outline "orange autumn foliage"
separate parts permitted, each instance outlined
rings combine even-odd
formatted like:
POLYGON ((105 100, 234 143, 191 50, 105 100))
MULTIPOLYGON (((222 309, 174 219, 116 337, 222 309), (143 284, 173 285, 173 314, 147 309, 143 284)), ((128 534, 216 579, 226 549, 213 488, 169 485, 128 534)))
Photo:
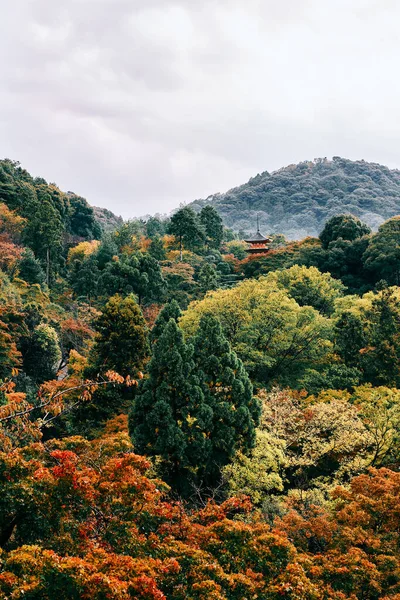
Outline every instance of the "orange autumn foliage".
POLYGON ((150 476, 148 460, 134 453, 127 433, 108 433, 93 441, 78 437, 33 444, 0 454, 0 538, 3 548, 0 575, 0 597, 40 600, 81 598, 127 600, 133 598, 148 600, 176 599, 233 600, 254 599, 329 600, 395 598, 399 594, 400 576, 398 551, 400 475, 385 469, 374 470, 353 480, 349 489, 338 488, 333 495, 336 504, 330 511, 292 501, 286 514, 271 527, 252 508, 247 498, 232 498, 219 505, 211 502, 199 509, 189 509, 177 501, 171 501, 166 485, 150 476))

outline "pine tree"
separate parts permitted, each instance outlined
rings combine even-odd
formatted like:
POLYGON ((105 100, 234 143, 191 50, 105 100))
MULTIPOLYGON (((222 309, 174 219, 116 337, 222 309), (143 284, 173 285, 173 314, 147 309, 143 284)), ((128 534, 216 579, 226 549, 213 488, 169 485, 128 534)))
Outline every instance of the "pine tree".
POLYGON ((260 404, 253 395, 252 385, 242 362, 232 350, 228 341, 224 335, 219 321, 211 315, 202 317, 194 342, 195 359, 199 373, 199 377, 203 381, 205 402, 212 411, 212 427, 210 433, 210 439, 212 447, 209 459, 203 470, 203 484, 213 487, 220 479, 220 469, 228 463, 239 448, 244 454, 255 445, 255 426, 259 423, 260 411, 260 404))
POLYGON ((196 375, 192 345, 184 343, 182 332, 174 319, 170 319, 162 334, 155 344, 152 358, 148 369, 149 377, 141 381, 130 416, 130 431, 136 452, 147 455, 160 457, 160 470, 163 477, 172 487, 174 491, 183 496, 188 496, 192 493, 191 484, 197 480, 197 473, 203 469, 208 462, 211 448, 210 431, 212 420, 212 410, 205 403, 200 381, 196 375))
POLYGON ((214 248, 219 249, 221 245, 223 238, 223 223, 221 217, 213 206, 209 205, 202 208, 200 212, 200 221, 205 231, 207 240, 207 244, 208 248, 214 248))
POLYGON ((159 339, 163 332, 170 319, 174 319, 177 322, 182 313, 177 301, 173 299, 165 305, 158 315, 150 334, 150 340, 152 344, 159 339))

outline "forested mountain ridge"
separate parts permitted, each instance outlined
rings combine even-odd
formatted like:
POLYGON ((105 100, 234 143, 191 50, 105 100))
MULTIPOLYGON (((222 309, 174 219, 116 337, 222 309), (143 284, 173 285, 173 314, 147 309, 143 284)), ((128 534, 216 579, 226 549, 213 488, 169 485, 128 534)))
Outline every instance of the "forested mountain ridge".
POLYGON ((23 242, 34 251, 38 258, 46 258, 47 248, 52 246, 52 262, 57 261, 59 257, 56 248, 60 249, 63 244, 75 244, 83 240, 99 239, 103 231, 111 231, 116 229, 123 223, 122 218, 105 209, 90 206, 86 199, 72 191, 64 192, 54 183, 49 183, 41 177, 33 177, 28 171, 21 167, 19 162, 4 158, 0 163, 0 201, 22 218, 27 220, 23 242))
POLYGON ((250 179, 247 183, 223 193, 212 195, 204 200, 195 200, 191 205, 196 210, 208 204, 215 207, 223 219, 225 225, 237 231, 253 232, 257 213, 259 215, 262 228, 267 233, 281 233, 290 239, 300 239, 306 236, 317 236, 328 219, 338 214, 351 213, 375 229, 385 220, 400 213, 400 171, 390 169, 380 164, 367 162, 363 160, 353 161, 338 157, 332 159, 322 158, 290 165, 271 173, 266 171, 250 179))

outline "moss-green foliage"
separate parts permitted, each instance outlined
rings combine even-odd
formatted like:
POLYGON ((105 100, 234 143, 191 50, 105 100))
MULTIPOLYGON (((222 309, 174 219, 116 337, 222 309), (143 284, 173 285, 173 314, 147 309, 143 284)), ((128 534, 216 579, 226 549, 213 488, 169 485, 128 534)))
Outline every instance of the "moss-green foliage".
POLYGON ((360 238, 371 233, 371 229, 366 225, 349 213, 348 215, 338 215, 328 220, 319 236, 320 239, 324 248, 328 248, 332 242, 334 242, 340 239, 352 242, 356 239, 360 238))
POLYGON ((192 303, 180 321, 182 328, 188 336, 194 335, 203 315, 213 315, 219 318, 225 335, 238 355, 243 361, 253 381, 267 385, 278 382, 293 386, 301 385, 301 379, 306 371, 311 365, 325 360, 331 348, 332 323, 310 306, 301 306, 284 290, 266 278, 258 280, 246 280, 233 288, 209 293, 202 301, 192 303))
POLYGON ((341 282, 332 278, 329 273, 322 273, 315 267, 306 268, 305 266, 295 265, 291 268, 273 272, 268 275, 266 279, 273 286, 283 287, 294 300, 301 306, 311 306, 323 314, 328 315, 334 312, 335 300, 343 295, 345 288, 341 282))
POLYGON ((165 282, 162 276, 159 263, 156 259, 149 255, 139 252, 132 255, 121 254, 112 258, 105 266, 99 278, 98 286, 100 294, 107 296, 115 294, 126 294, 133 293, 137 295, 140 304, 149 304, 155 302, 162 302, 165 297, 165 282))
POLYGON ((96 322, 96 328, 98 335, 89 360, 90 364, 90 371, 104 373, 109 370, 115 371, 121 375, 135 377, 143 367, 149 351, 148 340, 148 333, 145 321, 138 305, 134 298, 130 296, 124 298, 117 295, 110 298, 96 322))
POLYGON ((60 342, 57 333, 54 328, 44 323, 37 325, 29 337, 25 341, 25 350, 23 360, 23 364, 25 373, 38 383, 55 378, 60 362, 62 354, 61 355, 60 342))
POLYGON ((248 456, 239 450, 232 461, 223 470, 223 475, 228 485, 229 493, 234 496, 244 494, 249 496, 254 504, 259 504, 272 493, 282 492, 283 486, 282 471, 289 461, 285 455, 285 441, 273 436, 266 431, 260 429, 257 430, 255 446, 248 456))
POLYGON ((377 233, 373 235, 370 243, 364 254, 364 261, 365 267, 374 277, 376 281, 383 279, 387 281, 390 285, 400 285, 400 217, 396 217, 381 225, 377 233))

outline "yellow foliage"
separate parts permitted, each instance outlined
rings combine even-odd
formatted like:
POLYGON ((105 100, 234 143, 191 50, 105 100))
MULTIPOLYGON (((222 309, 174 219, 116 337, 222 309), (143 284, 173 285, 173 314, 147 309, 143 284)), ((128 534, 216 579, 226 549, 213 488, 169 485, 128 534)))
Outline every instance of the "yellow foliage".
POLYGON ((101 242, 97 240, 89 241, 82 242, 78 244, 69 250, 68 254, 67 263, 70 264, 76 260, 82 261, 83 260, 95 252, 96 252, 101 242))

